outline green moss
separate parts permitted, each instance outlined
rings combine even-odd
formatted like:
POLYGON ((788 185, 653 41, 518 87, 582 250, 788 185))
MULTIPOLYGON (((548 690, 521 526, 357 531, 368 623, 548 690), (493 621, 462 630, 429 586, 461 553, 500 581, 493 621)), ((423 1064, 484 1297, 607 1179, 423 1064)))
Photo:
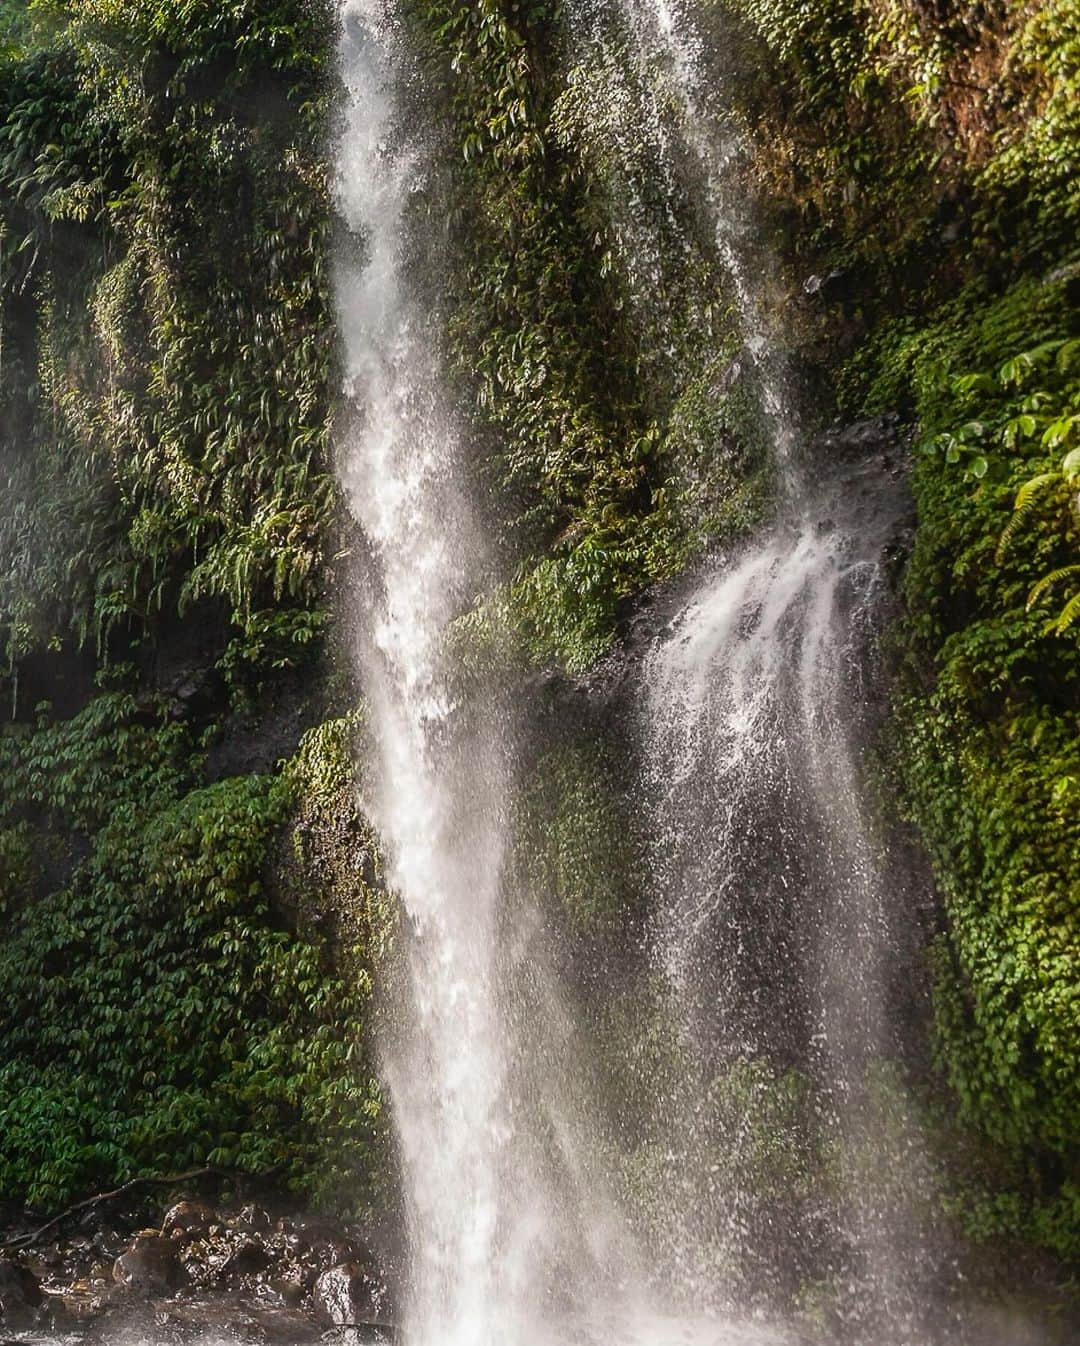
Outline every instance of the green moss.
POLYGON ((619 758, 612 744, 597 738, 566 741, 540 759, 521 801, 518 823, 518 856, 529 890, 558 905, 578 939, 585 943, 601 938, 618 945, 620 936, 633 931, 641 920, 639 879, 643 840, 641 825, 619 790, 619 758))
POLYGON ((379 840, 360 808, 356 764, 361 755, 365 729, 364 716, 356 713, 326 722, 305 734, 296 756, 283 769, 296 804, 284 837, 285 849, 275 866, 275 880, 285 901, 295 910, 299 931, 313 933, 332 950, 334 964, 352 982, 368 993, 379 975, 388 971, 392 958, 396 917, 384 885, 379 840))

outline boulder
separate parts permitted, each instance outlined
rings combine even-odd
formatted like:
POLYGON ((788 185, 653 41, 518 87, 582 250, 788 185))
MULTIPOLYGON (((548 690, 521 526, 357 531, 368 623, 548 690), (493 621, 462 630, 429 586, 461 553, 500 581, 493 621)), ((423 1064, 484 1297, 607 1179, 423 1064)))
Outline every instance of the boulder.
POLYGON ((324 1326, 333 1327, 364 1324, 378 1322, 386 1313, 388 1305, 385 1286, 379 1278, 368 1269, 355 1262, 347 1262, 334 1267, 323 1273, 316 1282, 313 1292, 313 1303, 316 1316, 324 1326))
POLYGON ((78 1317, 69 1307, 61 1295, 46 1295, 37 1315, 37 1327, 47 1329, 51 1334, 66 1335, 75 1331, 78 1325, 78 1317))
POLYGON ((116 1259, 113 1269, 113 1281, 127 1289, 151 1296, 171 1292, 185 1284, 187 1278, 178 1256, 177 1241, 157 1231, 146 1231, 136 1236, 126 1251, 116 1259))
POLYGON ((206 1203, 198 1200, 183 1200, 171 1207, 166 1214, 162 1223, 162 1234, 172 1238, 189 1239, 199 1237, 220 1221, 216 1211, 206 1203))
POLYGON ((298 1277, 285 1277, 276 1279, 270 1282, 270 1288, 279 1298, 286 1307, 295 1308, 301 1305, 305 1297, 306 1288, 302 1280, 298 1277))
POLYGON ((323 1271, 355 1260, 359 1250, 356 1245, 340 1226, 330 1221, 307 1217, 289 1222, 287 1245, 299 1256, 312 1258, 323 1271))

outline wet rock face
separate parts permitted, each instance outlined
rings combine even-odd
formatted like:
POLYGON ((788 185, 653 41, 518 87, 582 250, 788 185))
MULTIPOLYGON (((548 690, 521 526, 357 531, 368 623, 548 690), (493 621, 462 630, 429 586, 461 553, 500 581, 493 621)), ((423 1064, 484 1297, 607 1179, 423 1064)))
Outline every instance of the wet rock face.
POLYGON ((16 1329, 30 1324, 35 1318, 38 1310, 43 1305, 44 1299, 38 1280, 27 1268, 18 1263, 8 1260, 0 1260, 0 1320, 5 1326, 16 1329))
POLYGON ((221 1267, 221 1275, 225 1278, 258 1276, 273 1265, 273 1257, 264 1245, 254 1240, 246 1240, 237 1244, 230 1253, 221 1267))
POLYGON ((208 1207, 192 1210, 189 1202, 168 1212, 161 1230, 175 1245, 191 1286, 208 1291, 223 1286, 287 1304, 310 1303, 311 1291, 320 1275, 330 1268, 362 1255, 362 1247, 340 1224, 301 1216, 274 1217, 262 1207, 249 1205, 234 1213, 217 1213, 208 1207))

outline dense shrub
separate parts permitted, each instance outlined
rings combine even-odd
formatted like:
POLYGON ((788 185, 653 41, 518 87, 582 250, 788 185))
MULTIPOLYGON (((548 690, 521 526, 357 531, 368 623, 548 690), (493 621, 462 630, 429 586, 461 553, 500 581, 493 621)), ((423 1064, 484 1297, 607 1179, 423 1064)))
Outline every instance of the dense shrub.
POLYGON ((268 901, 264 880, 272 847, 294 807, 299 767, 281 776, 240 777, 198 788, 188 731, 120 693, 105 693, 72 720, 0 737, 0 823, 4 857, 0 991, 6 1010, 0 1037, 0 1125, 3 1135, 0 1193, 48 1208, 82 1191, 143 1172, 165 1172, 204 1162, 254 1173, 280 1169, 281 1180, 340 1201, 345 1178, 354 1197, 376 1141, 377 1098, 357 1054, 368 987, 359 977, 346 983, 331 975, 317 945, 296 937, 268 901), (28 836, 69 855, 67 882, 51 889, 26 870, 28 836))
MULTIPOLYGON (((910 809, 934 860, 949 918, 937 946, 939 1055, 966 1118, 1032 1166, 1033 1191, 1043 1199, 1075 1190, 1080 1162, 1076 1121, 1080 1090, 1080 750, 1076 713, 1080 697, 1080 643, 1065 610, 1076 585, 1067 568, 1080 559, 1075 487, 1059 469, 1080 407, 1068 280, 1024 280, 996 300, 970 291, 925 326, 898 328, 883 335, 875 397, 895 400, 898 379, 914 401, 925 435, 914 476, 921 524, 906 581, 908 613, 900 634, 909 673, 896 715, 904 750, 897 757, 910 809)), ((1076 1238, 1070 1219, 1050 1224, 1052 1241, 1065 1250, 1076 1238)))

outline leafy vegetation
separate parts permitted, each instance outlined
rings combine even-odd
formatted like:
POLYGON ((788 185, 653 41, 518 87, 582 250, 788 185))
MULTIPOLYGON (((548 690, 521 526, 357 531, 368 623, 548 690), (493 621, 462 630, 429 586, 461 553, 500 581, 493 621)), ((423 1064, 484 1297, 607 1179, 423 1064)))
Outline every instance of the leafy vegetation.
POLYGON ((9 654, 105 637, 114 627, 137 633, 160 613, 217 598, 241 625, 268 601, 310 600, 318 591, 322 537, 333 487, 324 467, 329 336, 323 264, 327 210, 323 168, 311 148, 326 96, 320 66, 327 29, 315 10, 261 7, 258 23, 250 5, 32 7, 28 45, 7 60, 0 125, 5 294, 16 334, 8 343, 3 391, 13 509, 5 515, 3 537, 9 654))
MULTIPOLYGON (((338 501, 326 458, 332 335, 325 270, 330 214, 322 145, 330 96, 331 11, 325 4, 36 0, 0 10, 0 463, 6 489, 0 524, 0 611, 10 723, 0 734, 0 890, 4 931, 0 992, 8 1009, 0 1039, 0 1195, 47 1208, 115 1179, 202 1162, 265 1172, 332 1204, 360 1200, 378 1172, 379 1103, 363 1053, 370 962, 383 946, 374 869, 352 873, 348 901, 371 920, 324 930, 305 904, 345 902, 344 857, 334 881, 320 861, 334 827, 360 830, 354 807, 328 815, 329 780, 342 806, 342 736, 332 723, 313 733, 283 772, 269 758, 256 775, 223 773, 231 741, 259 732, 259 717, 291 697, 300 726, 323 713, 315 663, 327 625, 327 548, 338 501)), ((278 755, 294 752, 299 730, 289 730, 278 755)))
POLYGON ((419 50, 450 126, 445 196, 430 203, 432 214, 451 219, 454 243, 446 305, 449 354, 471 394, 475 419, 491 431, 481 470, 498 495, 498 515, 515 578, 485 604, 484 622, 512 630, 528 660, 584 670, 611 644, 620 602, 659 578, 678 572, 718 529, 733 535, 746 528, 761 509, 764 448, 748 371, 738 371, 728 298, 716 289, 719 272, 695 263, 672 278, 682 289, 683 345, 670 326, 659 336, 642 306, 631 303, 627 279, 617 263, 607 187, 599 176, 591 121, 604 99, 563 83, 558 2, 511 5, 495 0, 469 4, 414 0, 407 6, 419 50), (657 368, 658 352, 668 346, 663 370, 677 369, 689 345, 695 348, 674 386, 657 368), (700 458, 708 453, 710 472, 701 471, 700 458))
POLYGON ((1076 712, 1080 691, 1080 651, 1060 589, 1080 549, 1074 486, 1063 465, 1078 403, 1068 277, 1024 280, 995 300, 971 291, 939 314, 936 325, 886 331, 875 398, 895 399, 898 379, 913 392, 925 435, 914 476, 922 520, 906 582, 909 615, 902 629, 910 675, 898 712, 905 748, 901 764, 910 810, 935 860, 950 919, 937 953, 939 1054, 965 1117, 1029 1165, 1026 1181, 1044 1235, 1068 1252, 1076 1229, 1059 1211, 1074 1206, 1078 1168, 1075 1123, 1080 1087, 1077 894, 1080 890, 1080 746, 1076 712), (1047 1216, 1049 1197, 1060 1207, 1057 1218, 1047 1216))
POLYGON ((378 1100, 355 1052, 367 984, 330 975, 317 945, 296 938, 270 906, 263 877, 269 852, 293 806, 303 761, 315 756, 317 742, 285 776, 239 777, 195 788, 189 731, 126 693, 109 691, 68 722, 9 732, 0 740, 0 825, 6 855, 0 988, 7 1009, 2 1036, 0 1107, 4 1136, 0 1191, 45 1209, 111 1180, 205 1162, 257 1173, 273 1170, 306 1189, 334 1196, 344 1179, 356 1188, 357 1169, 375 1146, 378 1100), (45 840, 45 850, 84 849, 61 885, 46 884, 27 867, 30 838, 45 840))
MULTIPOLYGON (((0 1194, 49 1207, 99 1180, 210 1159, 252 1171, 280 1165, 296 1187, 342 1200, 350 1174, 377 1179, 381 1122, 362 1047, 372 975, 393 947, 375 840, 356 806, 351 760, 361 728, 315 674, 328 629, 337 495, 327 458, 333 342, 326 263, 330 233, 325 147, 333 14, 323 0, 8 0, 0 5, 0 612, 7 725, 0 736, 0 991, 10 1009, 0 1036, 0 1194), (299 710, 275 757, 253 773, 220 766, 241 728, 291 696, 299 710)), ((938 1054, 964 1118, 993 1142, 999 1184, 966 1204, 974 1233, 1018 1232, 1068 1253, 1080 1236, 1078 916, 1080 625, 1076 188, 1078 25, 1073 1, 719 0, 699 7, 716 72, 756 152, 732 163, 776 237, 790 291, 782 315, 814 388, 838 382, 847 413, 900 409, 917 428, 918 533, 906 577, 895 732, 905 805, 930 851, 947 909, 936 947, 938 1054), (801 285, 811 267, 836 281, 809 300, 801 285)), ((627 601, 755 524, 769 495, 768 434, 710 232, 633 118, 641 97, 625 37, 609 24, 602 51, 571 48, 558 0, 406 0, 409 41, 423 67, 444 166, 414 203, 449 230, 438 290, 449 361, 476 432, 475 475, 511 579, 460 625, 463 644, 503 636, 526 662, 583 671, 608 649, 627 601)), ((529 878, 561 903, 582 949, 614 945, 634 918, 630 834, 603 743, 556 745, 531 781, 519 840, 529 878)), ((797 1080, 748 1063, 717 1086, 716 1117, 752 1112, 763 1174, 797 1110, 797 1080)))

